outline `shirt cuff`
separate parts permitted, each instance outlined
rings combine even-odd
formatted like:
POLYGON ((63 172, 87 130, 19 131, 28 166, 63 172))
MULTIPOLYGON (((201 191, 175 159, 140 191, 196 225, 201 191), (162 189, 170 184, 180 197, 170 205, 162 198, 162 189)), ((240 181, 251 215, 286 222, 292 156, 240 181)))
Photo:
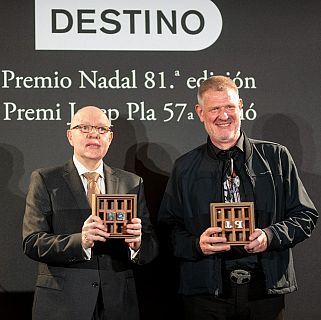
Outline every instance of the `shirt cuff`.
POLYGON ((136 251, 131 248, 129 248, 130 252, 130 259, 133 261, 137 260, 135 259, 137 256, 140 250, 139 248, 137 251, 136 251))
POLYGON ((91 258, 91 248, 86 248, 88 249, 83 248, 83 251, 85 260, 90 260, 91 258))

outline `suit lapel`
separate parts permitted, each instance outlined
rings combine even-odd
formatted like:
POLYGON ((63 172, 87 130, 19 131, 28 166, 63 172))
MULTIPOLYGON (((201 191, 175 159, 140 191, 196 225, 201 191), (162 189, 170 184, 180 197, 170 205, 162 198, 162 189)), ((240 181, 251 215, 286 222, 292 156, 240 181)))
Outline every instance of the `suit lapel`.
POLYGON ((117 194, 119 189, 119 178, 115 175, 113 170, 108 166, 105 163, 104 166, 105 182, 106 190, 106 194, 117 194))
POLYGON ((67 164, 66 165, 65 164, 63 177, 69 187, 70 191, 73 195, 75 201, 80 209, 90 209, 90 208, 86 195, 81 179, 75 166, 74 165, 72 160, 69 160, 67 164))
MULTIPOLYGON (((63 177, 69 187, 71 193, 72 193, 76 203, 79 209, 90 209, 90 207, 86 195, 81 179, 75 166, 74 165, 72 160, 69 160, 64 167, 63 177)), ((105 184, 106 188, 106 194, 117 194, 119 191, 119 178, 116 176, 114 171, 108 166, 104 163, 105 184)))

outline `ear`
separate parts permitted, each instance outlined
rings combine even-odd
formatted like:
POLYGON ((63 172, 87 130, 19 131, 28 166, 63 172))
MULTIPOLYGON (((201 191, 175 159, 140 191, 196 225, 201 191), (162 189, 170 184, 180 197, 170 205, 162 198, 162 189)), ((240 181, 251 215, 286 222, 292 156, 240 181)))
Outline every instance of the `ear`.
POLYGON ((110 145, 113 139, 113 133, 114 132, 110 131, 108 133, 109 137, 108 135, 109 146, 110 145))
POLYGON ((66 135, 69 142, 71 146, 74 146, 73 141, 73 139, 72 130, 67 130, 66 135))
POLYGON ((195 111, 199 117, 200 121, 203 122, 204 122, 203 109, 201 106, 202 105, 196 104, 195 107, 195 111))
POLYGON ((240 97, 239 102, 239 109, 241 110, 243 107, 243 101, 240 97))

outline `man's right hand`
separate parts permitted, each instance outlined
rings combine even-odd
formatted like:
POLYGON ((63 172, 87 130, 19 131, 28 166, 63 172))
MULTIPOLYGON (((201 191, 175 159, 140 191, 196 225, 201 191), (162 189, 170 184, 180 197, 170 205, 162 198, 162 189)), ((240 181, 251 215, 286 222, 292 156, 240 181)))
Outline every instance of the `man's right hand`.
POLYGON ((204 255, 209 255, 221 252, 229 251, 231 247, 229 246, 231 245, 223 244, 227 241, 226 237, 221 237, 216 235, 222 231, 222 229, 218 227, 211 227, 207 229, 206 229, 202 234, 199 241, 200 247, 204 255))
POLYGON ((110 235, 107 231, 107 230, 102 221, 98 216, 90 215, 88 219, 84 222, 82 229, 82 245, 84 249, 92 248, 94 245, 95 241, 101 241, 105 242, 106 240, 110 235))

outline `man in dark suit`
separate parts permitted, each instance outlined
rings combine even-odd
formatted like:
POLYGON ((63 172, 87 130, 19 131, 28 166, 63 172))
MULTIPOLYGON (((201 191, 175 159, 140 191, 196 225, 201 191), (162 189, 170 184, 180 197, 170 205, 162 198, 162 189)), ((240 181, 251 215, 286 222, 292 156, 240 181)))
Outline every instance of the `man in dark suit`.
POLYGON ((150 262, 158 253, 157 240, 151 224, 145 202, 142 179, 134 174, 107 166, 103 161, 113 137, 110 122, 102 110, 96 107, 89 106, 81 109, 74 115, 67 137, 74 150, 73 158, 63 166, 36 170, 32 174, 26 202, 26 207, 23 225, 23 249, 26 255, 39 262, 39 267, 33 307, 33 319, 46 320, 56 319, 81 320, 99 319, 118 320, 138 320, 139 315, 135 285, 132 268, 133 263, 142 264, 150 262), (100 175, 97 182, 101 193, 114 194, 137 194, 137 216, 127 226, 127 231, 136 237, 125 239, 109 239, 110 235, 100 218, 91 214, 90 205, 86 196, 87 185, 86 172, 96 172, 100 175))

